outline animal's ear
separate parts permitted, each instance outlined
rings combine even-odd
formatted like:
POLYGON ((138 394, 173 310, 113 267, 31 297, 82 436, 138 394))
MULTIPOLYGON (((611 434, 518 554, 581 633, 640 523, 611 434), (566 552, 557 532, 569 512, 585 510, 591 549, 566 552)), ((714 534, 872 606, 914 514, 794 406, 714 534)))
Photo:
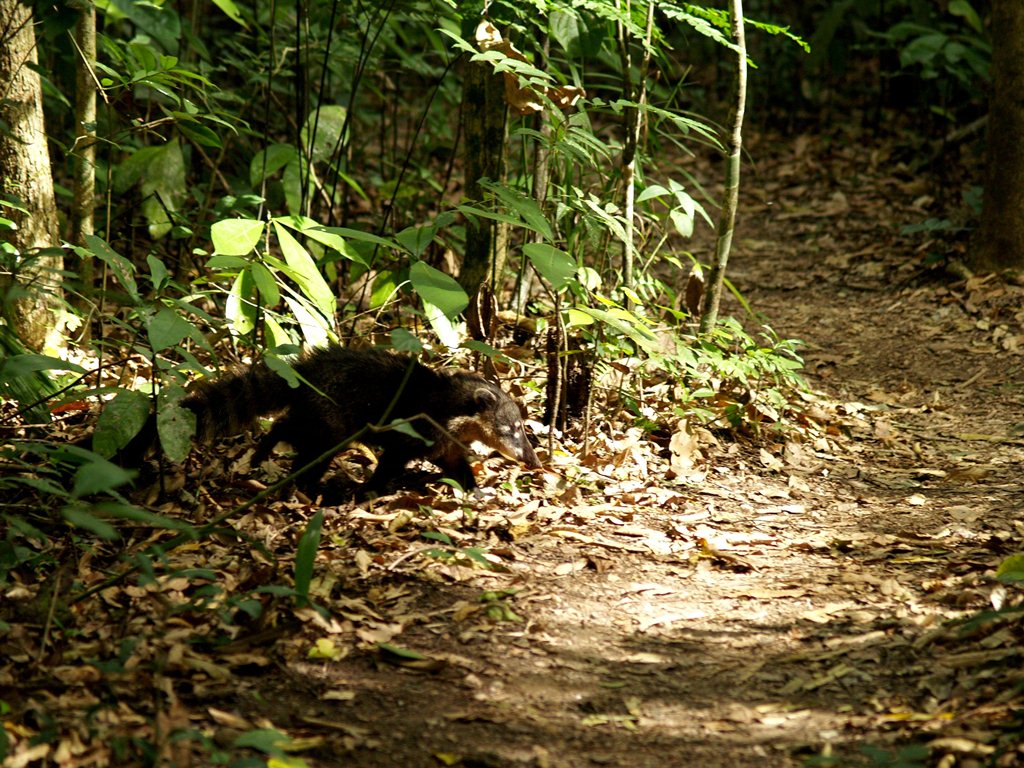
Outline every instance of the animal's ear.
POLYGON ((494 391, 486 387, 478 387, 473 394, 473 398, 474 402, 479 409, 483 410, 494 405, 497 401, 497 396, 494 391))

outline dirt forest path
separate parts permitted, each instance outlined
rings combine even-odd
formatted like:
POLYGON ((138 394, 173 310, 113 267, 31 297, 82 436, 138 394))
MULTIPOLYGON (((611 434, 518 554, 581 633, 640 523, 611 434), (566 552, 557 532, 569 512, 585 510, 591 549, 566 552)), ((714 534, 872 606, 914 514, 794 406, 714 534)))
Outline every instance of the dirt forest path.
MULTIPOLYGON (((280 676, 232 692, 229 705, 289 728, 329 734, 342 764, 375 767, 434 765, 671 768, 678 766, 796 766, 830 748, 842 765, 864 765, 861 745, 889 748, 931 742, 930 765, 950 753, 968 765, 990 758, 998 736, 986 729, 1014 704, 1011 679, 977 671, 982 664, 1014 655, 1021 645, 993 630, 964 637, 944 623, 991 606, 995 564, 1020 548, 1020 340, 1021 292, 996 281, 953 282, 924 271, 917 241, 899 234, 900 226, 926 218, 922 183, 889 161, 884 148, 843 137, 752 149, 758 164, 747 171, 731 279, 782 337, 804 339, 809 382, 822 398, 811 406, 831 431, 813 444, 791 441, 760 450, 735 444, 709 445, 705 479, 688 487, 659 485, 657 467, 582 500, 568 492, 561 503, 525 499, 491 546, 503 566, 493 573, 457 568, 402 571, 414 553, 389 554, 386 577, 339 551, 338 568, 362 569, 349 604, 359 641, 383 641, 422 653, 425 660, 390 659, 358 650, 330 665, 297 661, 280 676), (485 611, 511 611, 523 621, 487 622, 481 613, 481 592, 491 597, 485 611)), ((361 526, 395 518, 355 512, 334 525, 359 543, 361 526)), ((1024 764, 1012 743, 998 765, 1024 764)))

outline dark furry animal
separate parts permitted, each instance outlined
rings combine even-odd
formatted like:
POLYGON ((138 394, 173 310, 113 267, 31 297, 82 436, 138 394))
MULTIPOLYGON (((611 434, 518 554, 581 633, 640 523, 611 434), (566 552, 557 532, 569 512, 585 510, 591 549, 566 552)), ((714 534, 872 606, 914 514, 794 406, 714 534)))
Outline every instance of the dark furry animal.
MULTIPOLYGON (((278 442, 288 442, 296 451, 293 468, 304 467, 366 426, 385 427, 396 420, 407 420, 423 439, 394 429, 367 429, 358 440, 381 449, 377 466, 366 487, 378 491, 401 474, 410 460, 426 458, 467 489, 476 485, 465 448, 476 441, 531 468, 541 465, 527 438, 518 406, 500 387, 478 375, 464 371, 432 369, 405 355, 379 349, 349 349, 335 345, 307 352, 292 365, 303 383, 294 388, 263 363, 213 380, 196 382, 182 403, 197 416, 197 437, 202 440, 237 434, 252 426, 259 416, 278 414, 273 426, 257 450, 254 463, 264 460, 278 442)), ((315 488, 334 456, 318 461, 299 481, 301 489, 315 488)))

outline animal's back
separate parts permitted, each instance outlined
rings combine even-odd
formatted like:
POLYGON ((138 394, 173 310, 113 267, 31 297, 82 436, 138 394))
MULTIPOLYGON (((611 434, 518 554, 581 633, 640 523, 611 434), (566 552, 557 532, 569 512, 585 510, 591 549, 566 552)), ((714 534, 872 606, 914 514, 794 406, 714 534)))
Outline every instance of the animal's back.
POLYGON ((306 353, 292 365, 303 383, 294 389, 262 362, 245 371, 199 385, 184 404, 196 412, 205 437, 209 432, 226 434, 252 424, 258 416, 279 413, 269 434, 263 439, 254 461, 261 462, 278 442, 288 442, 296 451, 294 469, 308 466, 302 486, 316 485, 340 444, 358 433, 360 441, 383 449, 370 485, 379 488, 401 473, 408 461, 419 458, 433 462, 466 487, 476 484, 466 454, 466 446, 475 440, 529 466, 540 466, 523 429, 518 406, 496 385, 473 373, 431 369, 407 355, 379 349, 351 349, 333 345, 306 353), (408 420, 420 437, 386 426, 396 420, 408 420))

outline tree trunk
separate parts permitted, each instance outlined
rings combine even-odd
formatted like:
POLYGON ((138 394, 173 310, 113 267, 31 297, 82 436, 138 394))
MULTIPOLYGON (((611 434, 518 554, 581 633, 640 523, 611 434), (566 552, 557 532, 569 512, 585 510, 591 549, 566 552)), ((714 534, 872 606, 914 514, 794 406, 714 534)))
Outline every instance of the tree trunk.
MULTIPOLYGON (((503 182, 506 123, 506 111, 504 82, 489 63, 467 62, 464 79, 462 109, 465 167, 465 198, 473 202, 479 202, 484 195, 478 181, 484 177, 496 182, 503 182)), ((477 227, 471 223, 467 225, 465 253, 458 281, 470 297, 492 274, 499 279, 505 261, 507 242, 507 226, 488 220, 480 220, 477 227)))
POLYGON ((44 129, 40 77, 30 66, 38 63, 31 7, 18 0, 0 0, 0 125, 7 125, 0 133, 0 200, 15 201, 22 210, 4 208, 4 215, 16 224, 17 229, 1 231, 2 271, 0 282, 4 319, 30 348, 42 349, 57 326, 56 310, 63 262, 46 135, 44 129))
POLYGON ((973 250, 972 263, 975 269, 986 271, 1013 268, 1024 268, 1024 143, 1021 139, 1024 134, 1024 4, 1019 0, 992 0, 992 70, 993 84, 988 126, 987 165, 980 235, 973 250))

